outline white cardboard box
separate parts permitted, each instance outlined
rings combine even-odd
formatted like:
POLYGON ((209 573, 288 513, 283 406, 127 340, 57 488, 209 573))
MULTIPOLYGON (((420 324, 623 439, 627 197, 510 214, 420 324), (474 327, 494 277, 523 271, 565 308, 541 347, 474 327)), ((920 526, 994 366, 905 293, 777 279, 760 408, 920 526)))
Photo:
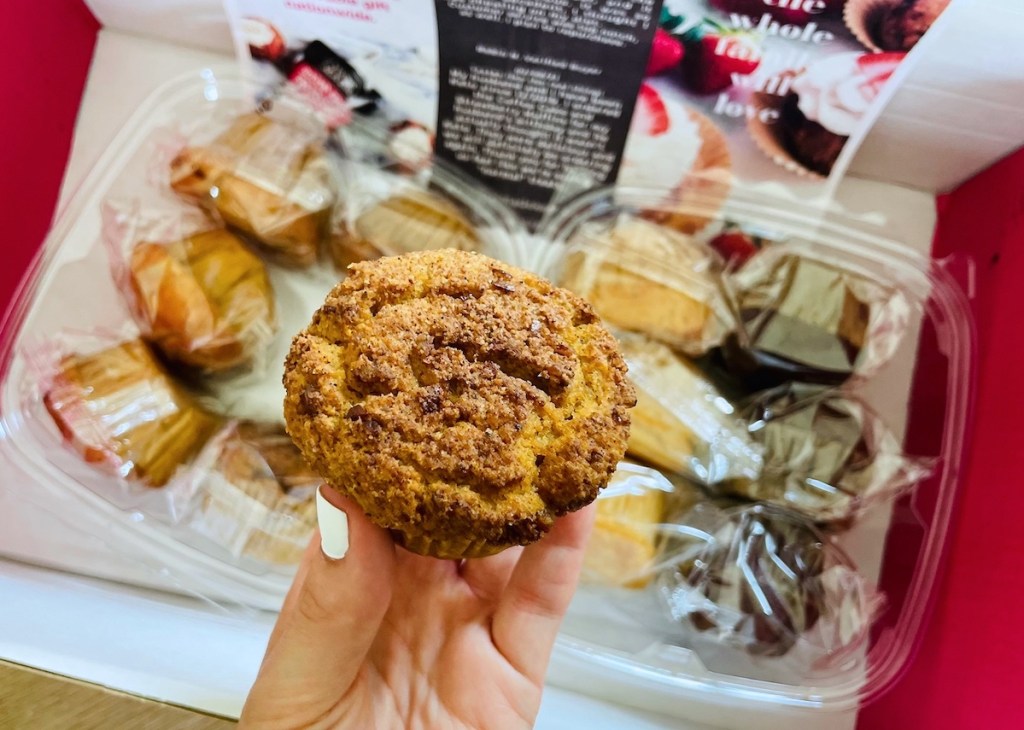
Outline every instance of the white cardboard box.
MULTIPOLYGON (((272 622, 272 615, 226 616, 199 601, 0 561, 0 657, 136 693, 229 716, 237 714, 256 669, 272 622)), ((959 182, 1018 145, 1024 125, 1024 46, 1012 37, 1024 22, 1020 6, 1008 0, 956 0, 949 14, 956 13, 956 34, 949 19, 920 50, 922 58, 854 163, 854 171, 865 178, 885 179, 920 189, 850 179, 838 192, 843 204, 854 213, 886 206, 884 213, 906 239, 926 251, 934 223, 934 193, 959 182), (939 121, 934 110, 950 92, 970 96, 978 105, 943 105, 950 112, 939 121), (998 63, 986 50, 1000 48, 998 63)), ((231 48, 218 2, 163 0, 142 5, 116 0, 93 0, 94 11, 109 27, 101 32, 81 112, 61 198, 63 204, 136 105, 162 80, 224 58, 219 53, 152 41, 111 29, 119 27, 223 50, 231 48)), ((0 534, 0 553, 43 565, 59 565, 86 573, 132 578, 139 568, 88 534, 99 527, 78 525, 73 514, 60 519, 11 496, 12 489, 0 489, 0 503, 10 527, 0 534)), ((622 709, 573 694, 549 690, 538 727, 695 727, 682 722, 622 709)), ((812 719, 794 717, 788 727, 852 728, 854 716, 812 719)), ((714 719, 715 726, 740 728, 725 714, 714 719)))

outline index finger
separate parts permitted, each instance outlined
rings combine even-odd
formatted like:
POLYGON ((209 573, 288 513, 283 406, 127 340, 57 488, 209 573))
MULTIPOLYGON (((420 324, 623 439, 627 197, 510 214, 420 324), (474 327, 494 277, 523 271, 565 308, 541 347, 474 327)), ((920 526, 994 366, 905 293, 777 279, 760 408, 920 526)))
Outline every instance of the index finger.
POLYGON ((593 525, 596 507, 592 505, 559 519, 548 534, 538 542, 525 548, 495 611, 491 629, 492 639, 496 647, 516 670, 537 684, 542 684, 557 633, 576 588, 582 566, 585 547, 593 525))

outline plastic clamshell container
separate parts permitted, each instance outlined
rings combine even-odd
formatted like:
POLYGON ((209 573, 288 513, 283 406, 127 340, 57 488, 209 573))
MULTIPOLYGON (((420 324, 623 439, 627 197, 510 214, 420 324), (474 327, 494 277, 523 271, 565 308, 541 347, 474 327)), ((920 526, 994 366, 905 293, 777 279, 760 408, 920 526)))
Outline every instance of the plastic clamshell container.
MULTIPOLYGON (((914 565, 911 579, 902 592, 890 591, 885 608, 873 625, 865 646, 824 671, 806 677, 771 668, 770 662, 729 671, 709 669, 694 650, 682 645, 651 612, 651 599, 629 589, 581 586, 564 622, 550 676, 568 687, 629 704, 715 725, 725 712, 731 722, 759 728, 793 728, 793 712, 849 711, 877 696, 899 678, 911 659, 933 602, 955 503, 973 386, 974 331, 965 294, 943 267, 888 236, 882 227, 845 216, 841 211, 800 206, 736 189, 723 207, 720 196, 694 197, 670 212, 703 222, 693 239, 705 244, 729 224, 737 224, 812 260, 824 261, 902 291, 911 308, 904 331, 881 366, 857 378, 857 391, 901 438, 921 420, 940 419, 942 438, 924 446, 936 464, 934 471, 898 500, 870 506, 836 536, 836 542, 869 580, 877 582, 887 544, 899 546, 901 563, 914 565), (943 396, 939 402, 910 398, 919 378, 927 380, 929 393, 943 396)), ((597 239, 624 217, 654 221, 669 219, 668 211, 650 203, 660 197, 647 191, 618 188, 586 192, 567 202, 547 220, 539 234, 549 245, 536 251, 530 267, 558 282, 571 255, 604 244, 597 239)))
MULTIPOLYGON (((126 482, 86 463, 66 445, 41 400, 40 360, 53 365, 60 355, 80 350, 84 355, 139 336, 129 310, 112 277, 109 254, 103 242, 103 205, 111 199, 161 203, 159 195, 173 197, 162 178, 175 149, 184 143, 203 144, 234 117, 252 111, 246 86, 234 66, 225 65, 174 79, 153 93, 128 121, 78 189, 50 233, 24 280, 4 323, 0 345, 3 380, 0 389, 0 463, 10 476, 5 483, 21 498, 102 540, 111 551, 130 557, 141 568, 130 576, 113 575, 104 565, 86 566, 69 558, 68 568, 191 595, 228 606, 278 610, 291 581, 295 566, 249 558, 207 536, 174 513, 181 511, 179 495, 126 482)), ((319 263, 302 271, 267 265, 276 298, 279 329, 252 370, 205 383, 218 411, 228 418, 283 423, 281 369, 293 335, 305 325, 343 274, 325 255, 319 263)), ((472 183, 437 164, 417 177, 400 182, 401 190, 422 190, 449 202, 473 226, 481 252, 515 261, 523 236, 516 216, 495 199, 475 193, 472 183)), ((369 171, 373 161, 360 161, 359 165, 369 171)), ((249 512, 265 513, 256 503, 249 512)), ((188 478, 200 482, 203 473, 188 478)), ((302 115, 296 108, 283 111, 302 115)))
MULTIPOLYGON (((684 215, 703 221, 697 239, 704 241, 726 221, 752 225, 773 238, 793 241, 851 270, 898 283, 914 306, 915 316, 888 365, 866 384, 874 407, 898 433, 918 418, 942 418, 942 438, 929 449, 939 460, 935 473, 898 502, 869 509, 838 542, 870 579, 877 579, 887 538, 895 535, 915 569, 903 595, 889 597, 889 606, 874 627, 867 648, 828 675, 808 680, 708 670, 694 651, 675 644, 671 636, 629 620, 630 607, 640 594, 622 589, 581 588, 557 642, 549 677, 550 682, 610 700, 715 725, 726 711, 732 721, 760 728, 793 728, 792 712, 848 711, 884 691, 898 677, 911 658, 934 597, 955 501, 972 386, 973 332, 963 294, 943 270, 878 229, 831 211, 795 207, 763 196, 734 191, 723 207, 721 195, 689 198, 684 215), (921 350, 938 369, 928 374, 945 398, 937 412, 906 412, 921 350)), ((181 78, 156 91, 127 124, 89 174, 54 227, 22 285, 0 333, 0 465, 17 494, 136 561, 142 569, 124 580, 199 597, 222 605, 277 610, 290 583, 293 570, 249 565, 182 539, 177 527, 149 518, 142 508, 103 497, 105 476, 85 468, 60 442, 60 434, 39 404, 29 352, 39 343, 68 331, 131 331, 130 317, 110 278, 109 264, 100 239, 102 202, 121 182, 147 173, 153 132, 164 127, 201 126, 204 119, 224 119, 230 113, 247 111, 245 86, 229 66, 181 78)), ((644 191, 597 191, 571 199, 548 218, 537 235, 526 236, 507 209, 473 192, 473 184, 453 179, 445 191, 471 211, 485 242, 483 252, 556 279, 580 227, 611 222, 618 216, 649 210, 651 195, 644 191)), ((281 334, 274 346, 283 354, 292 333, 304 325, 337 274, 321 277, 313 295, 290 289, 286 276, 274 271, 274 285, 283 292, 281 334)), ((88 567, 70 560, 66 567, 118 580, 101 566, 88 567)))

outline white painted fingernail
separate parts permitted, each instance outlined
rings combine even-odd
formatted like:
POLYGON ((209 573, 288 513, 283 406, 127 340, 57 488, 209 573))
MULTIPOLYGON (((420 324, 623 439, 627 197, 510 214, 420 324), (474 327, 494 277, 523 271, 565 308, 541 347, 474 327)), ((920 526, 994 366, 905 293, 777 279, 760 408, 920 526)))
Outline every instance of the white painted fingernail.
POLYGON ((343 558, 346 554, 349 546, 347 514, 332 504, 323 496, 322 487, 317 490, 316 501, 318 523, 321 536, 321 550, 328 558, 336 560, 343 558))

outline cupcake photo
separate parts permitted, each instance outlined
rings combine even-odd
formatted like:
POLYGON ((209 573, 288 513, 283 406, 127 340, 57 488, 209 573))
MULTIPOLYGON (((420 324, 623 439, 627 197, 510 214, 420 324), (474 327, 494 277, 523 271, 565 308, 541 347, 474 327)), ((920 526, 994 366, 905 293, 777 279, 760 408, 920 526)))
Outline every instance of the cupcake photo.
POLYGON ((793 72, 789 92, 784 96, 756 92, 751 101, 759 110, 772 109, 779 111, 777 121, 765 122, 761 114, 753 115, 748 123, 748 129, 757 146, 776 163, 796 174, 827 177, 848 139, 860 126, 884 85, 905 55, 901 53, 864 54, 854 52, 839 54, 823 59, 798 72, 793 72))
POLYGON ((664 223, 683 232, 692 233, 704 227, 726 198, 731 178, 731 159, 724 135, 707 117, 675 100, 669 99, 650 83, 643 83, 640 89, 618 175, 618 186, 629 189, 664 191, 657 217, 664 223))
POLYGON ((906 52, 911 50, 930 28, 949 4, 951 0, 850 0, 844 10, 844 20, 851 33, 867 48, 873 51, 893 51, 906 52))

